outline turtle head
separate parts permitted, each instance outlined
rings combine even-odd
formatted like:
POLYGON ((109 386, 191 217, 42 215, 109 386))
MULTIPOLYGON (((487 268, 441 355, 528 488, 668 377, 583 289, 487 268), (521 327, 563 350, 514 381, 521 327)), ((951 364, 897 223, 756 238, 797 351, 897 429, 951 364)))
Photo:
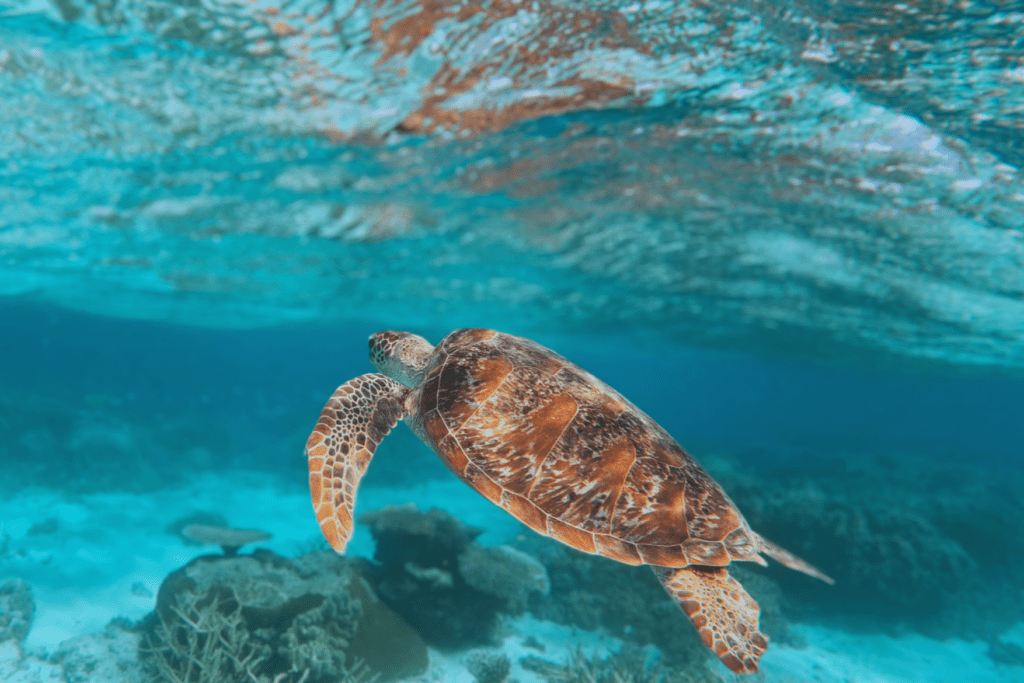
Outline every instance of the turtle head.
POLYGON ((423 381, 428 361, 434 350, 433 346, 422 337, 401 331, 383 331, 369 336, 370 361, 378 371, 408 387, 416 387, 423 381))

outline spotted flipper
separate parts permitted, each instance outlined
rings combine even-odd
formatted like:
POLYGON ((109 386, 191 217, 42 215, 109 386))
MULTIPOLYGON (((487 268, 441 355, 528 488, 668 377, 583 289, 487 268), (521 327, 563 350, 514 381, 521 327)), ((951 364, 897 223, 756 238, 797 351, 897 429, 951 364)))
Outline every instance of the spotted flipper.
POLYGON ((738 673, 756 673, 759 659, 767 647, 767 637, 758 630, 759 607, 736 580, 729 576, 726 568, 689 566, 680 568, 652 567, 670 596, 676 600, 697 629, 705 643, 731 671, 738 673))
POLYGON ((312 503, 322 532, 334 550, 342 554, 353 530, 353 513, 357 487, 378 444, 404 414, 403 402, 409 389, 382 374, 366 374, 351 380, 339 387, 326 404, 306 445, 312 503))

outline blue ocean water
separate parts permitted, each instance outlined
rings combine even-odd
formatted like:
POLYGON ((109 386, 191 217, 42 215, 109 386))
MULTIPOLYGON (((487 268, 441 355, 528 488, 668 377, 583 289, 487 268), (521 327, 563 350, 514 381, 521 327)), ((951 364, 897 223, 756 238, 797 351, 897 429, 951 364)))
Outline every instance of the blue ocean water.
POLYGON ((692 2, 389 0, 0 0, 0 681, 419 681, 553 683, 744 681, 1024 682, 1024 175, 1024 5, 1011 2, 692 2), (834 587, 780 566, 732 561, 727 570, 757 602, 768 647, 754 676, 727 670, 649 571, 572 550, 534 532, 464 484, 401 423, 383 440, 359 486, 355 531, 344 561, 326 546, 311 505, 304 445, 328 396, 343 382, 371 371, 366 337, 383 329, 409 330, 435 343, 460 327, 494 328, 548 346, 617 390, 672 434, 721 485, 755 530, 830 574, 834 587))

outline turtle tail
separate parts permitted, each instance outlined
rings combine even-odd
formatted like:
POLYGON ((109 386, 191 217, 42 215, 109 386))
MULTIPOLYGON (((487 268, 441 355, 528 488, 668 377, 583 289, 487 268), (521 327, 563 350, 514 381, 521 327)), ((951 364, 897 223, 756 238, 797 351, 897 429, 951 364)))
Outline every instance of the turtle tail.
POLYGON ((814 566, 798 557, 781 547, 759 536, 761 544, 761 551, 765 554, 789 568, 801 572, 825 582, 830 585, 834 585, 835 581, 814 566))

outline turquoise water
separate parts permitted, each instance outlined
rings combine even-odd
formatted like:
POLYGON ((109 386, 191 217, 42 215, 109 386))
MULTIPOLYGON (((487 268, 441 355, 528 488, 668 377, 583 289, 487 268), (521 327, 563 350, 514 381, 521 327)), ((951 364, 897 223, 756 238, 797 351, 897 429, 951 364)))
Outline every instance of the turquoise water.
POLYGON ((436 343, 458 327, 487 327, 537 340, 601 378, 665 427, 723 487, 756 530, 835 577, 833 587, 780 567, 734 562, 728 569, 757 601, 769 647, 751 681, 1024 682, 1024 471, 1024 151, 1024 7, 1010 3, 740 2, 307 2, 0 0, 0 681, 350 681, 733 681, 649 572, 567 549, 534 533, 455 478, 404 424, 386 437, 362 481, 347 562, 327 551, 309 501, 304 444, 325 401, 342 382, 371 371, 365 339, 376 330, 405 329, 436 343), (273 537, 245 545, 233 559, 185 533, 189 524, 262 530, 273 537), (205 666, 182 673, 191 656, 205 666))

